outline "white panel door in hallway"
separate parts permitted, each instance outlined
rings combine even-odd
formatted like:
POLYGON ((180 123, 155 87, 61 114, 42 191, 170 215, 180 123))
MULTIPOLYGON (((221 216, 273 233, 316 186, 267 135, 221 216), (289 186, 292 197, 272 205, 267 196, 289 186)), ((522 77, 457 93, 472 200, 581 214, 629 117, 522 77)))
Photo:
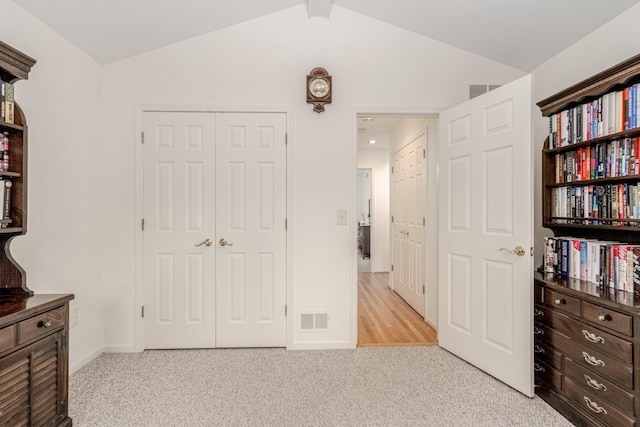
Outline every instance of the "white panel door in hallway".
POLYGON ((215 200, 214 196, 215 164, 215 115, 209 113, 164 112, 144 112, 143 172, 144 246, 143 252, 144 348, 206 348, 215 346, 215 248, 196 244, 215 237, 215 200))
POLYGON ((533 322, 532 318, 533 274, 532 244, 533 236, 533 211, 531 102, 532 76, 527 76, 443 112, 440 116, 439 177, 439 342, 441 346, 528 396, 533 396, 533 322))
POLYGON ((241 346, 284 346, 286 334, 284 311, 286 295, 286 179, 285 114, 144 112, 145 145, 143 149, 144 197, 143 205, 145 219, 144 240, 144 348, 193 348, 241 346))
POLYGON ((216 190, 218 207, 216 217, 217 243, 217 346, 224 347, 284 346, 286 342, 285 312, 286 292, 286 116, 282 114, 257 114, 221 113, 217 115, 216 190))
POLYGON ((426 177, 426 134, 423 134, 392 155, 392 189, 391 193, 392 205, 392 261, 391 287, 399 295, 416 311, 424 318, 425 314, 426 254, 426 233, 425 229, 426 221, 426 200, 427 196, 426 177))

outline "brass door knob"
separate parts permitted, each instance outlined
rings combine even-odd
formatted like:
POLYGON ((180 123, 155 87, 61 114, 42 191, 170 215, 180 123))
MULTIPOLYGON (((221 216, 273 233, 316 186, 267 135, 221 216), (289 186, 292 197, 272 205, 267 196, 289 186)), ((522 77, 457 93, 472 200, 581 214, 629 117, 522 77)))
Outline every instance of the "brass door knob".
POLYGON ((212 246, 213 243, 211 239, 208 238, 203 241, 199 243, 193 245, 197 247, 203 245, 208 246, 212 246))
POLYGON ((223 238, 222 237, 219 241, 219 245, 222 246, 233 246, 233 244, 228 242, 223 238))

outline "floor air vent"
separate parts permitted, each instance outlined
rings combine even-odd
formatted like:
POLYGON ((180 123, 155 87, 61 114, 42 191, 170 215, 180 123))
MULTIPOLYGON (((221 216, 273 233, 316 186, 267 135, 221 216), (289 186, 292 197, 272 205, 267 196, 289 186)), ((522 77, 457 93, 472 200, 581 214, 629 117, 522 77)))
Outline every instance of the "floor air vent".
POLYGON ((304 313, 300 314, 300 331, 307 331, 328 330, 329 326, 328 324, 329 320, 329 315, 326 312, 322 313, 304 313))

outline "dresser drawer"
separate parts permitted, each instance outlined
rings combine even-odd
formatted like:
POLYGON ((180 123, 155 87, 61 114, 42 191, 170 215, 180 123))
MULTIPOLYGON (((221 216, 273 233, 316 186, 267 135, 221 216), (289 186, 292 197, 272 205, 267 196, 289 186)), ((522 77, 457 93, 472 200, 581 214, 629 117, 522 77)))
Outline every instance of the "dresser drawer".
POLYGON ((575 362, 597 374, 609 379, 631 390, 633 389, 633 368, 631 364, 622 362, 592 348, 579 344, 565 335, 557 331, 542 326, 542 328, 546 341, 562 352, 565 356, 574 360, 575 362))
POLYGON ((549 365, 558 369, 562 369, 562 354, 546 344, 543 340, 534 342, 534 351, 535 361, 539 361, 549 365))
POLYGON ((565 367, 564 371, 565 375, 573 379, 575 383, 586 389, 590 389, 592 394, 599 399, 606 400, 619 408, 630 417, 634 417, 634 396, 626 391, 617 386, 606 379, 594 373, 590 370, 579 365, 569 358, 565 358, 565 367))
POLYGON ((18 323, 18 343, 21 344, 47 335, 58 329, 64 327, 66 319, 66 311, 64 306, 63 306, 30 318, 18 323))
POLYGON ((606 425, 611 426, 634 426, 635 424, 633 419, 625 415, 613 405, 595 395, 589 390, 584 389, 578 385, 569 378, 565 376, 564 381, 564 392, 571 400, 583 410, 606 425))
POLYGON ((580 299, 561 293, 553 291, 549 289, 544 289, 544 293, 543 298, 545 304, 556 309, 560 310, 579 316, 581 315, 581 303, 580 299))
POLYGON ((15 341, 16 333, 16 325, 11 325, 4 328, 0 329, 0 354, 10 349, 16 345, 16 339, 15 341))
POLYGON ((629 363, 633 363, 633 343, 613 335, 603 330, 576 320, 554 310, 544 307, 538 307, 543 316, 537 318, 555 329, 561 331, 569 337, 575 340, 579 343, 584 344, 618 358, 625 362, 629 363))
POLYGON ((547 365, 544 363, 537 361, 534 363, 535 383, 537 385, 545 384, 548 387, 552 388, 558 391, 562 390, 562 375, 560 371, 547 365))
POLYGON ((587 302, 583 302, 583 311, 582 315, 584 319, 598 324, 603 328, 609 329, 631 337, 633 334, 633 320, 632 316, 615 311, 593 304, 587 302))

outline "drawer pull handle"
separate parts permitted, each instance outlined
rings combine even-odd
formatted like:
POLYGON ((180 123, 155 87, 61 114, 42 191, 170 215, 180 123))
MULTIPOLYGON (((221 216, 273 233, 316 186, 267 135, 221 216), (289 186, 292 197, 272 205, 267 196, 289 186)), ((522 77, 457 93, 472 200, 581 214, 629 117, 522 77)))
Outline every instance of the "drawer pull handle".
POLYGON ((603 384, 599 383, 595 380, 591 378, 587 375, 584 375, 584 379, 586 380, 587 385, 596 390, 600 390, 605 392, 607 391, 607 387, 603 384))
POLYGON ((537 316, 543 316, 544 314, 541 309, 535 308, 534 311, 534 315, 537 316))
POLYGON ((544 331, 536 326, 535 328, 534 326, 534 334, 540 335, 544 335, 544 331))
POLYGON ((544 348, 543 348, 536 344, 534 348, 534 351, 535 353, 544 354, 545 352, 544 348))
POLYGON ((564 299, 563 299, 558 298, 554 300, 554 303, 557 305, 565 304, 566 303, 564 299))
POLYGON ((586 362, 593 366, 597 366, 604 367, 605 363, 601 360, 599 360, 585 352, 582 352, 583 357, 586 362))
POLYGON ((47 320, 42 322, 41 326, 45 328, 50 328, 48 327, 52 326, 52 322, 49 320, 47 320))
POLYGON ((582 330, 585 339, 593 343, 600 343, 604 344, 605 342, 604 338, 601 337, 589 332, 586 330, 582 330))
POLYGON ((537 363, 535 363, 534 368, 535 371, 538 372, 545 372, 545 369, 537 363))
POLYGON ((603 314, 599 314, 597 317, 597 319, 604 322, 605 321, 607 321, 611 319, 610 316, 603 314))
POLYGON ((589 409, 596 413, 604 413, 602 414, 608 415, 607 411, 603 408, 597 405, 597 403, 590 400, 588 397, 584 396, 584 399, 589 409))

